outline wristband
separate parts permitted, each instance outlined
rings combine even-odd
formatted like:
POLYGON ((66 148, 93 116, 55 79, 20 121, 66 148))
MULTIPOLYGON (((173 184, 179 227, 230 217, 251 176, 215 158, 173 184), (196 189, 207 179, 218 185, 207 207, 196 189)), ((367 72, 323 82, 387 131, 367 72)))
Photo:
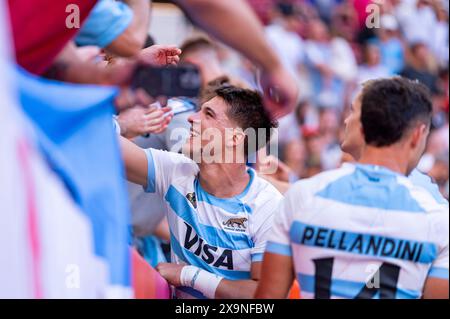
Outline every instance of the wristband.
POLYGON ((210 299, 214 299, 216 290, 220 282, 224 278, 194 266, 184 266, 181 271, 180 278, 181 285, 186 287, 190 287, 201 292, 204 296, 210 299))

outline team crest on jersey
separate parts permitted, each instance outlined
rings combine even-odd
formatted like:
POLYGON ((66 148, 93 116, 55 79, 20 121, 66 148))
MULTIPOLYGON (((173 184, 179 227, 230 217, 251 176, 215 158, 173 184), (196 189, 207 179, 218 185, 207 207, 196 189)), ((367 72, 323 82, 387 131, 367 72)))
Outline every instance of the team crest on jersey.
POLYGON ((243 232, 246 228, 245 222, 249 221, 248 220, 247 218, 243 217, 241 218, 231 218, 224 222, 223 221, 224 228, 228 230, 239 231, 243 232))
POLYGON ((193 193, 188 193, 186 196, 186 197, 195 209, 196 207, 197 209, 197 203, 196 196, 195 192, 191 192, 193 193))

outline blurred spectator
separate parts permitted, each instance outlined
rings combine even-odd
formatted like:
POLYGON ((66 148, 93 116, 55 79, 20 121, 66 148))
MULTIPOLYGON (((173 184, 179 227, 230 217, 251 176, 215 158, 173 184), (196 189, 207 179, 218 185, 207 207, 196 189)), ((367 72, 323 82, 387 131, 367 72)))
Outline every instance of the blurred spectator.
POLYGON ((435 0, 435 9, 437 20, 436 26, 433 33, 431 35, 433 39, 431 42, 431 50, 433 51, 440 66, 443 67, 447 66, 449 62, 449 25, 448 27, 449 20, 448 6, 446 11, 443 4, 447 2, 447 7, 449 2, 445 1, 440 2, 435 0))
POLYGON ((391 74, 398 73, 403 69, 405 61, 405 53, 404 46, 398 32, 398 23, 395 17, 391 15, 383 15, 380 20, 381 24, 377 34, 377 38, 372 41, 379 45, 381 52, 381 60, 383 65, 388 69, 391 74))
MULTIPOLYGON (((274 9, 275 13, 271 24, 266 29, 266 35, 272 46, 279 56, 286 68, 291 71, 292 75, 300 82, 300 68, 304 59, 304 44, 303 40, 298 34, 302 24, 300 20, 298 9, 293 3, 287 2, 278 2, 274 9)), ((299 160, 299 151, 301 140, 301 135, 294 113, 291 113, 279 119, 278 138, 273 143, 277 149, 280 158, 289 165, 299 160)))
POLYGON ((310 3, 314 5, 317 9, 320 15, 321 19, 327 23, 330 23, 331 19, 331 16, 337 4, 338 4, 344 1, 341 0, 309 0, 310 3))
POLYGON ((331 43, 332 53, 331 67, 335 73, 342 81, 346 82, 354 80, 357 74, 357 62, 355 58, 354 52, 349 42, 340 36, 333 36, 331 43))
MULTIPOLYGON (((433 126, 436 130, 431 134, 430 147, 439 150, 445 149, 442 142, 449 139, 443 136, 448 133, 448 71, 441 70, 438 77, 437 66, 448 60, 448 13, 443 5, 446 1, 387 0, 382 3, 374 3, 380 7, 380 29, 368 29, 365 24, 368 14, 367 7, 373 0, 326 1, 310 1, 272 1, 276 4, 282 2, 281 8, 288 10, 296 7, 297 17, 296 26, 300 31, 301 36, 296 39, 292 33, 292 40, 298 43, 304 39, 304 67, 301 67, 299 76, 303 99, 294 112, 300 132, 296 139, 292 125, 292 117, 281 118, 279 130, 280 148, 279 156, 293 172, 302 177, 335 167, 344 157, 338 145, 342 131, 342 121, 354 91, 354 85, 372 79, 400 74, 414 78, 426 84, 432 89, 434 110, 433 126), (428 13, 432 12, 436 21, 434 32, 429 32, 426 46, 415 47, 419 43, 415 41, 410 45, 404 29, 405 21, 411 19, 405 15, 414 11, 432 21, 428 13), (285 142, 287 137, 292 137, 292 147, 285 147, 290 144, 285 142), (306 33, 301 26, 306 22, 306 33), (318 18, 316 9, 323 17, 318 18)), ((273 22, 267 29, 281 28, 273 22)), ((278 47, 286 47, 286 43, 281 43, 278 47)), ((415 30, 422 24, 416 22, 415 30)), ((278 38, 268 33, 268 38, 278 38)))
POLYGON ((305 149, 308 155, 306 160, 305 167, 305 173, 303 177, 306 178, 313 176, 323 171, 321 160, 323 146, 322 141, 318 132, 319 131, 314 131, 316 132, 311 132, 305 136, 305 149))
POLYGON ((365 45, 364 50, 364 60, 363 64, 359 66, 357 80, 357 84, 361 84, 361 83, 371 79, 379 78, 383 77, 387 77, 391 74, 385 66, 381 64, 381 55, 380 48, 375 44, 370 42, 365 45))
POLYGON ((342 154, 338 137, 339 129, 340 118, 336 110, 332 109, 321 109, 319 119, 319 133, 322 141, 321 160, 321 166, 323 170, 327 170, 332 169, 339 167, 341 159, 342 154))
POLYGON ((421 42, 417 42, 419 43, 412 44, 410 48, 410 57, 404 70, 399 74, 410 79, 417 80, 426 85, 431 91, 434 94, 438 92, 437 81, 437 75, 432 72, 431 68, 433 57, 427 46, 421 42))
POLYGON ((449 154, 448 149, 445 151, 443 151, 435 157, 434 163, 431 169, 427 173, 437 184, 441 193, 445 198, 449 198, 448 190, 449 170, 449 154))
POLYGON ((295 163, 301 162, 303 154, 301 154, 303 146, 302 143, 301 131, 294 113, 292 113, 279 119, 278 133, 276 141, 271 140, 273 144, 277 144, 278 149, 277 149, 279 158, 283 161, 289 166, 297 173, 301 173, 301 170, 295 163))
POLYGON ((265 31, 268 39, 272 46, 279 56, 282 62, 289 71, 298 79, 298 75, 299 69, 304 59, 304 44, 302 38, 298 35, 298 31, 301 27, 299 17, 293 4, 285 3, 278 3, 276 7, 276 13, 270 25, 266 27, 265 31))
POLYGON ((435 157, 439 156, 441 152, 449 151, 449 127, 448 120, 445 126, 431 132, 428 143, 426 151, 426 154, 430 154, 431 156, 435 157))
POLYGON ((337 111, 333 109, 321 108, 319 115, 319 132, 324 141, 325 145, 330 145, 338 143, 338 136, 340 119, 337 111))
POLYGON ((448 1, 438 0, 413 0, 411 1, 397 1, 396 6, 395 13, 400 23, 406 40, 410 44, 420 42, 426 44, 435 54, 439 64, 443 66, 447 64, 449 60, 448 47, 449 34, 448 29, 448 1), (445 6, 447 4, 447 10, 445 6))
POLYGON ((309 23, 308 39, 305 46, 306 60, 312 84, 313 93, 312 94, 316 101, 321 93, 326 90, 330 90, 335 94, 336 101, 339 99, 338 94, 340 93, 342 85, 334 73, 329 64, 332 58, 332 52, 329 32, 326 24, 319 20, 315 20, 309 23))
POLYGON ((344 97, 345 80, 351 79, 356 74, 356 62, 352 51, 347 42, 341 38, 336 38, 332 40, 326 24, 319 20, 313 20, 309 26, 309 38, 306 42, 306 59, 309 70, 309 74, 312 84, 312 95, 315 103, 337 108, 341 108, 344 97))
POLYGON ((432 34, 434 34, 438 21, 434 9, 433 9, 431 0, 413 0, 411 1, 403 1, 399 3, 396 9, 396 14, 401 26, 402 31, 406 39, 410 44, 418 42, 422 42, 431 45, 433 40, 432 34))
POLYGON ((335 36, 339 36, 351 43, 355 40, 357 35, 361 29, 359 25, 358 17, 358 13, 356 12, 355 7, 351 1, 343 1, 342 3, 336 6, 332 13, 331 19, 331 23, 330 23, 332 31, 335 36))

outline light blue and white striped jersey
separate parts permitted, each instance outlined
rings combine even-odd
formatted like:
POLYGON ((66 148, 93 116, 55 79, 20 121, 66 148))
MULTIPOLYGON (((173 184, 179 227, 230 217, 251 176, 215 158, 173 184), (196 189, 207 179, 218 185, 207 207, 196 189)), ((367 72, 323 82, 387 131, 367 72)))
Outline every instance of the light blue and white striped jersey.
POLYGON ((406 177, 379 166, 352 164, 344 164, 341 168, 323 173, 295 184, 286 194, 275 217, 273 230, 267 246, 266 252, 292 256, 296 275, 302 291, 301 298, 421 298, 425 281, 428 276, 448 279, 449 255, 449 218, 448 205, 443 205, 421 186, 416 186, 406 177))
POLYGON ((438 185, 434 182, 430 176, 421 172, 417 169, 414 169, 408 177, 414 186, 418 187, 422 187, 422 188, 430 193, 439 205, 440 204, 445 206, 448 211, 448 201, 444 198, 440 192, 438 185))
MULTIPOLYGON (((180 154, 152 149, 146 149, 148 164, 148 178, 146 192, 155 192, 164 198, 170 231, 171 241, 171 252, 172 262, 193 265, 230 280, 242 280, 251 278, 251 263, 261 261, 265 248, 267 237, 273 224, 273 216, 282 198, 281 194, 268 182, 258 177, 253 169, 249 168, 250 182, 244 191, 240 195, 227 199, 217 198, 204 191, 197 178, 199 170, 198 165, 190 159, 180 154)), ((175 291, 177 298, 205 298, 201 293, 191 288, 181 287, 175 291)))

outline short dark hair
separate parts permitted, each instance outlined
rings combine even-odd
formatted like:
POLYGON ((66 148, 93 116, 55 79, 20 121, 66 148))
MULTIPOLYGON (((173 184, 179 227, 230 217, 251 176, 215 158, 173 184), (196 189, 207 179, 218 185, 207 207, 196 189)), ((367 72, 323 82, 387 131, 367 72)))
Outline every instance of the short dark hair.
POLYGON ((180 48, 182 52, 180 56, 181 60, 182 59, 188 55, 188 54, 202 50, 214 50, 216 49, 213 43, 207 38, 203 36, 198 36, 186 40, 181 46, 180 48))
POLYGON ((365 137, 366 144, 378 147, 389 146, 401 140, 412 126, 420 121, 429 126, 431 122, 432 104, 428 88, 424 85, 416 81, 397 76, 398 77, 380 79, 367 81, 363 85, 361 100, 361 121, 365 137))
MULTIPOLYGON (((262 96, 257 91, 253 91, 248 89, 240 88, 230 85, 225 85, 215 89, 215 95, 221 98, 230 106, 227 112, 228 117, 236 122, 244 131, 250 128, 255 130, 256 134, 256 150, 258 150, 266 145, 270 141, 272 129, 277 127, 278 125, 277 121, 272 119, 270 115, 264 107, 262 96), (265 135, 264 140, 258 133, 260 129, 264 129, 265 135)), ((247 134, 244 146, 246 156, 248 156, 248 136, 247 134)))

